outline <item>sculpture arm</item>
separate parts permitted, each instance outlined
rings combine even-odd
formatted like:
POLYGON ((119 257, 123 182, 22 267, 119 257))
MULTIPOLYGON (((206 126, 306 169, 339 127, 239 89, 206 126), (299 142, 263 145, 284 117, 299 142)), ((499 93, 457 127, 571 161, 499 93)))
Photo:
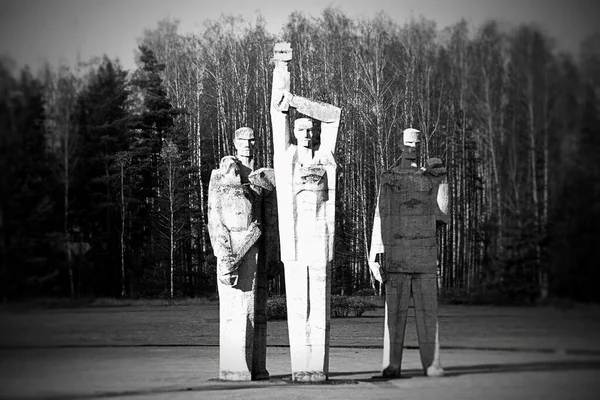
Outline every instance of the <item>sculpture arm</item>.
POLYGON ((220 170, 214 170, 211 175, 211 179, 209 184, 208 207, 208 230, 214 254, 217 259, 217 277, 220 282, 226 285, 232 286, 237 284, 238 277, 236 273, 239 261, 236 261, 237 257, 233 250, 230 230, 223 221, 223 214, 228 211, 223 209, 222 201, 221 201, 223 194, 219 189, 222 177, 220 170))
POLYGON ((234 253, 231 242, 230 232, 227 228, 221 221, 220 214, 225 210, 212 208, 209 204, 209 213, 208 224, 209 234, 213 248, 214 253, 218 260, 217 269, 218 279, 223 283, 229 285, 233 285, 237 284, 237 271, 242 260, 252 246, 256 244, 261 235, 261 231, 258 222, 252 222, 247 231, 242 244, 234 253))
POLYGON ((447 224, 449 219, 450 214, 449 199, 449 188, 448 183, 447 176, 444 176, 441 181, 438 187, 437 200, 438 207, 440 212, 438 213, 437 220, 447 224))
POLYGON ((437 196, 436 194, 437 209, 435 213, 437 222, 439 221, 445 224, 448 223, 449 213, 449 192, 446 168, 443 166, 442 161, 438 158, 430 158, 426 160, 426 164, 423 171, 430 176, 433 181, 437 184, 437 196))
POLYGON ((246 232, 243 243, 237 251, 233 259, 233 267, 234 271, 237 271, 239 264, 244 257, 250 249, 257 241, 261 235, 261 230, 257 221, 253 221, 246 232))
MULTIPOLYGON (((221 209, 219 203, 215 204, 213 197, 209 195, 208 204, 208 230, 214 254, 217 259, 217 277, 220 282, 227 285, 231 285, 237 283, 237 277, 232 274, 234 271, 234 256, 231 243, 230 233, 226 226, 221 222, 221 209)), ((212 191, 209 185, 209 193, 212 191)))
POLYGON ((377 254, 384 254, 384 248, 381 231, 381 220, 379 207, 380 205, 380 195, 378 198, 374 217, 371 244, 368 261, 369 268, 377 281, 384 283, 387 279, 384 269, 378 261, 377 263, 377 254))
POLYGON ((209 186, 208 207, 207 218, 209 236, 211 240, 214 255, 219 259, 231 258, 233 255, 229 231, 223 223, 221 217, 221 205, 217 198, 218 194, 215 187, 220 177, 219 171, 212 171, 209 186))
POLYGON ((214 254, 217 259, 231 262, 235 259, 231 244, 230 233, 223 223, 211 221, 210 215, 209 217, 208 228, 214 254))
POLYGON ((290 144, 290 134, 288 116, 289 103, 287 94, 289 94, 290 88, 290 74, 288 70, 288 64, 292 56, 292 51, 289 43, 277 43, 274 48, 274 57, 272 61, 274 65, 272 84, 270 111, 272 129, 274 152, 274 158, 282 157, 290 144))

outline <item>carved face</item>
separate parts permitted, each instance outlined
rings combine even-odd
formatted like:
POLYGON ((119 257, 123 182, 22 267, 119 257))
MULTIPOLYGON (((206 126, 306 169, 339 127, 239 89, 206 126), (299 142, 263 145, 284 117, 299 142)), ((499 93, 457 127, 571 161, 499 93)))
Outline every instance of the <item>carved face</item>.
POLYGON ((408 160, 417 160, 417 145, 420 141, 420 133, 417 129, 408 128, 403 133, 403 141, 404 145, 403 152, 403 157, 408 160))
POLYGON ((234 145, 236 152, 238 156, 252 158, 255 141, 254 135, 253 131, 249 128, 241 128, 236 130, 234 140, 234 145))
POLYGON ((304 147, 309 148, 313 148, 313 125, 311 120, 307 118, 300 118, 295 120, 294 129, 294 135, 297 141, 298 145, 304 147))
POLYGON ((411 160, 416 160, 417 158, 417 149, 416 144, 410 145, 405 144, 403 150, 402 156, 406 158, 404 159, 411 160))

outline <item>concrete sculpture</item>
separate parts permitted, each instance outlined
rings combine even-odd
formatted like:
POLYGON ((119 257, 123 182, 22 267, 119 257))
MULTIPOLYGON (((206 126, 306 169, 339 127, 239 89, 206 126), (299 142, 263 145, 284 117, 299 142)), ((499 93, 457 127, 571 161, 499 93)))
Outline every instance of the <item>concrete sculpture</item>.
POLYGON ((272 227, 277 220, 264 223, 265 203, 267 213, 272 214, 274 179, 272 170, 264 168, 254 172, 253 154, 254 136, 252 129, 244 127, 236 130, 234 142, 237 157, 227 156, 221 160, 220 167, 212 172, 208 197, 208 226, 210 238, 217 261, 217 267, 220 315, 220 379, 238 381, 268 379, 269 375, 266 369, 266 327, 267 263, 277 263, 277 232, 273 233, 272 227), (269 236, 272 243, 266 246, 261 236, 269 236))
POLYGON ((404 132, 404 147, 401 165, 387 171, 382 175, 378 201, 374 221, 369 261, 369 265, 375 278, 385 284, 386 299, 385 308, 385 323, 382 376, 387 377, 400 377, 405 328, 411 292, 413 296, 421 361, 426 376, 442 376, 443 372, 439 358, 439 339, 437 315, 437 286, 436 273, 437 266, 436 221, 446 222, 448 211, 448 194, 445 168, 439 159, 429 159, 425 168, 417 168, 417 144, 419 140, 419 130, 407 128, 404 132))
POLYGON ((341 110, 337 107, 291 94, 288 64, 292 58, 292 50, 289 43, 275 44, 273 81, 270 114, 272 121, 274 153, 274 166, 277 188, 281 259, 284 265, 292 375, 293 381, 312 382, 326 381, 328 375, 331 266, 334 252, 336 164, 333 156, 338 132, 341 110), (297 143, 293 143, 288 121, 289 107, 308 117, 295 119, 293 134, 297 143), (320 121, 320 136, 313 125, 313 120, 320 121))

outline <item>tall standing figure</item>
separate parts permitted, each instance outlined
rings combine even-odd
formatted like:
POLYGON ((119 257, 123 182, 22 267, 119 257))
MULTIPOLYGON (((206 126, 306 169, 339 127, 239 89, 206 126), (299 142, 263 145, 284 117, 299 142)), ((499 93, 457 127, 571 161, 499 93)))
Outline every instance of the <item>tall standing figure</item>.
POLYGON ((411 128, 404 131, 404 146, 401 165, 387 171, 382 175, 378 201, 374 221, 369 264, 374 277, 385 285, 386 298, 385 309, 385 323, 382 376, 387 377, 400 377, 405 328, 411 292, 413 296, 421 361, 426 376, 440 376, 444 374, 439 359, 439 339, 437 313, 437 266, 436 221, 447 222, 448 196, 446 172, 439 159, 428 159, 426 168, 417 168, 417 145, 419 141, 419 131, 411 128))
MULTIPOLYGON (((260 240, 272 224, 265 223, 262 207, 263 200, 274 190, 273 172, 266 169, 254 170, 253 156, 254 134, 252 129, 245 127, 236 130, 234 141, 236 156, 225 156, 220 163, 220 167, 212 172, 209 188, 208 201, 208 229, 214 253, 217 258, 217 265, 220 317, 220 378, 224 380, 242 381, 268 379, 269 375, 266 369, 266 297, 267 277, 265 260, 273 261, 274 255, 258 256, 261 250, 265 252, 267 247, 260 240)), ((266 235, 272 238, 277 235, 266 235)))
POLYGON ((308 382, 326 381, 328 375, 329 355, 329 338, 331 269, 334 251, 336 165, 333 155, 337 137, 341 111, 338 107, 290 94, 290 77, 288 65, 292 58, 292 50, 289 43, 275 44, 273 81, 270 114, 272 119, 275 175, 276 180, 281 252, 281 259, 284 264, 292 374, 292 380, 308 382), (289 129, 288 116, 289 106, 310 118, 299 118, 294 121, 293 136, 296 140, 294 145, 289 129), (313 129, 313 120, 321 121, 320 137, 313 129))

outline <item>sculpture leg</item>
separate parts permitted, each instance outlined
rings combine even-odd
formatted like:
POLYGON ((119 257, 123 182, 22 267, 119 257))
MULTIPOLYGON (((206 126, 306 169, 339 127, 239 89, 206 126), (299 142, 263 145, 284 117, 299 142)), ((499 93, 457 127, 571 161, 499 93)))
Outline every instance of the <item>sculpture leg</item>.
POLYGON ((323 266, 308 266, 303 263, 295 262, 285 262, 286 294, 292 375, 292 381, 323 381, 327 379, 328 357, 328 351, 329 309, 323 304, 329 291, 328 284, 328 270, 323 266))
POLYGON ((254 340, 252 370, 252 380, 264 380, 269 379, 269 374, 266 368, 266 351, 267 329, 267 323, 266 306, 268 294, 268 284, 266 267, 263 262, 259 264, 256 276, 256 294, 255 299, 254 330, 254 340))
POLYGON ((254 333, 254 305, 256 286, 255 278, 256 272, 256 260, 259 249, 252 247, 240 264, 238 282, 236 286, 229 286, 218 282, 220 310, 220 379, 235 381, 248 381, 252 379, 252 364, 254 333))
POLYGON ((439 338, 437 308, 437 283, 435 274, 415 274, 413 281, 413 292, 415 307, 415 313, 420 353, 424 373, 428 376, 443 376, 443 371, 439 358, 439 338))
POLYGON ((383 360, 382 373, 382 377, 400 377, 401 369, 401 364, 406 323, 410 299, 411 285, 411 280, 409 275, 398 273, 389 273, 386 285, 386 294, 384 332, 383 360))
POLYGON ((308 276, 308 267, 297 262, 286 262, 284 266, 285 270, 286 303, 291 362, 292 373, 299 371, 304 371, 308 368, 304 354, 304 350, 308 344, 307 318, 308 314, 307 310, 308 276))
POLYGON ((307 324, 309 333, 309 337, 307 350, 307 371, 309 375, 302 380, 309 381, 325 381, 328 375, 329 347, 330 311, 330 287, 329 283, 330 277, 330 269, 327 264, 315 263, 308 266, 309 292, 308 290, 309 299, 308 317, 307 324))

